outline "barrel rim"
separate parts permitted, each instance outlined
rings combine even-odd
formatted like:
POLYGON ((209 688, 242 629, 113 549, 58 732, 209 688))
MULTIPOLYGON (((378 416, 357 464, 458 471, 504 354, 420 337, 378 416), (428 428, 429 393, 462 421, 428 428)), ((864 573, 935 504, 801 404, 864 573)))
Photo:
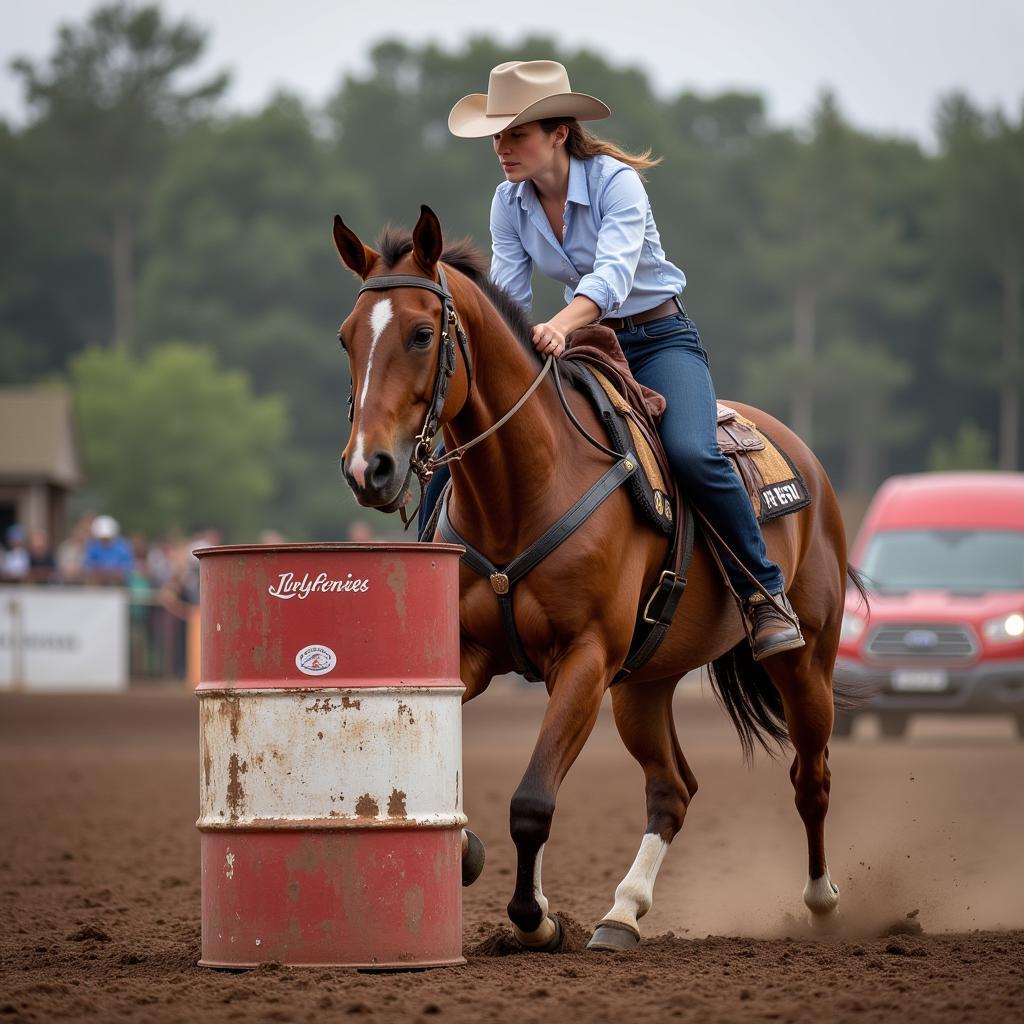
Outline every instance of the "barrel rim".
MULTIPOLYGON (((222 681, 200 681, 195 688, 195 694, 201 699, 226 695, 236 696, 249 694, 263 696, 269 693, 321 698, 325 696, 354 694, 361 699, 368 694, 392 694, 403 697, 411 695, 450 696, 461 696, 467 688, 461 681, 454 683, 449 680, 457 677, 431 677, 441 680, 436 686, 418 682, 408 686, 398 685, 371 685, 363 686, 341 685, 326 685, 319 687, 304 685, 261 685, 250 680, 237 686, 226 684, 222 681)), ((284 683, 293 682, 285 679, 284 683)))
POLYGON ((444 543, 399 541, 347 542, 322 541, 318 542, 292 542, 266 545, 254 544, 216 545, 196 549, 191 553, 199 559, 216 555, 261 554, 329 553, 333 552, 356 553, 381 553, 398 552, 441 553, 464 554, 465 548, 461 545, 444 543))
POLYGON ((410 830, 455 830, 464 828, 468 823, 468 817, 461 811, 424 816, 373 818, 350 815, 311 818, 263 817, 250 816, 231 819, 208 818, 201 816, 197 819, 195 826, 199 832, 249 832, 314 831, 333 832, 341 830, 347 831, 410 830))

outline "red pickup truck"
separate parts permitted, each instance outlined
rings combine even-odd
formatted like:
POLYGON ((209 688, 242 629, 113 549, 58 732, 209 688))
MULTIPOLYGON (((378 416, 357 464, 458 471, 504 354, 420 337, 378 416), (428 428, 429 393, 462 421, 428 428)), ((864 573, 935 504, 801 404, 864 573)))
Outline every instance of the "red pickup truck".
POLYGON ((873 499, 851 551, 850 562, 862 572, 871 597, 868 609, 855 589, 848 591, 835 677, 864 699, 853 711, 837 713, 834 735, 848 735, 857 712, 868 711, 878 714, 883 736, 902 736, 912 713, 1008 714, 1015 718, 1019 735, 1024 736, 1024 473, 964 472, 897 476, 886 481, 873 499))

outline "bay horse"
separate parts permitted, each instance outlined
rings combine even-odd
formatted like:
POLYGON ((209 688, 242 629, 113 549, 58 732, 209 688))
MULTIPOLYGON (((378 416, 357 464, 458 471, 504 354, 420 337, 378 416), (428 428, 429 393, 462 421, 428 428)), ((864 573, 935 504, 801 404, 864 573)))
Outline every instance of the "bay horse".
MULTIPOLYGON (((803 476, 812 499, 810 506, 764 525, 768 554, 783 570, 806 646, 754 663, 739 612, 703 539, 696 543, 684 595, 666 637, 647 665, 610 689, 614 720, 623 743, 645 772, 648 820, 636 859, 615 891, 613 905, 590 939, 591 949, 632 949, 641 941, 638 921, 651 907, 655 878, 670 843, 679 831, 698 784, 677 739, 672 713, 673 692, 684 673, 711 663, 717 690, 737 729, 745 752, 789 739, 795 752, 790 775, 808 843, 808 878, 803 894, 811 922, 827 928, 835 922, 840 895, 826 864, 824 829, 830 786, 827 745, 833 722, 832 682, 848 572, 845 533, 836 497, 822 465, 792 430, 760 409, 729 403, 764 429, 787 452, 803 476)), ((339 333, 350 368, 352 429, 341 459, 342 472, 361 506, 395 512, 407 499, 412 463, 439 426, 449 452, 489 431, 524 395, 542 370, 523 310, 489 279, 485 263, 466 240, 445 250, 439 219, 425 206, 412 234, 387 229, 371 249, 336 215, 333 236, 341 260, 364 284, 339 333), (436 384, 443 372, 449 381, 441 402, 436 384), (453 328, 460 332, 458 349, 449 340, 453 328)), ((662 570, 668 540, 642 521, 629 495, 620 487, 566 540, 526 575, 515 590, 514 619, 525 651, 542 674, 549 699, 536 744, 510 806, 510 830, 519 862, 508 912, 516 938, 527 950, 557 950, 563 935, 542 888, 541 865, 559 787, 595 725, 602 699, 628 654, 639 604, 662 570)), ((608 468, 608 458, 571 428, 549 376, 505 424, 453 463, 448 521, 496 565, 506 565, 557 520, 608 468)), ((461 677, 467 702, 483 693, 493 677, 514 665, 491 582, 462 563, 460 570, 461 677)), ((600 433, 598 418, 581 395, 569 393, 575 415, 591 433, 600 433)))

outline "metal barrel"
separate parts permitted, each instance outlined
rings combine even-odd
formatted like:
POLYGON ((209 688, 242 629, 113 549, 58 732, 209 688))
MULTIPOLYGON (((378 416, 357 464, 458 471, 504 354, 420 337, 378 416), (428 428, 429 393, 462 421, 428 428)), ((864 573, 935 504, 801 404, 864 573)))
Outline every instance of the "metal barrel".
POLYGON ((203 966, 237 968, 268 962, 374 968, 414 968, 462 963, 461 831, 466 819, 462 811, 458 596, 459 547, 445 544, 375 543, 324 543, 212 547, 199 550, 201 584, 200 778, 203 966))

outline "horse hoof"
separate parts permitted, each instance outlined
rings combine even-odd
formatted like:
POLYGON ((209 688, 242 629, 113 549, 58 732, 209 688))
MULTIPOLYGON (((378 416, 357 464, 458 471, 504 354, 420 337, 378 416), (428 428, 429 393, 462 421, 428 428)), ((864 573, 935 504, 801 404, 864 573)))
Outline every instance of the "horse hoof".
POLYGON ((561 921, 557 916, 549 915, 547 919, 553 925, 554 929, 552 937, 541 945, 533 945, 523 941, 524 935, 519 929, 514 927, 514 934, 524 949, 530 952, 547 953, 555 953, 561 951, 565 937, 561 921))
POLYGON ((485 847, 477 835, 466 828, 465 833, 467 844, 462 856, 462 886, 467 887, 473 884, 479 877, 483 870, 485 862, 485 847))
POLYGON ((633 951, 640 945, 640 935, 638 931, 625 923, 614 921, 602 921, 596 928, 587 946, 588 949, 600 951, 633 951))

